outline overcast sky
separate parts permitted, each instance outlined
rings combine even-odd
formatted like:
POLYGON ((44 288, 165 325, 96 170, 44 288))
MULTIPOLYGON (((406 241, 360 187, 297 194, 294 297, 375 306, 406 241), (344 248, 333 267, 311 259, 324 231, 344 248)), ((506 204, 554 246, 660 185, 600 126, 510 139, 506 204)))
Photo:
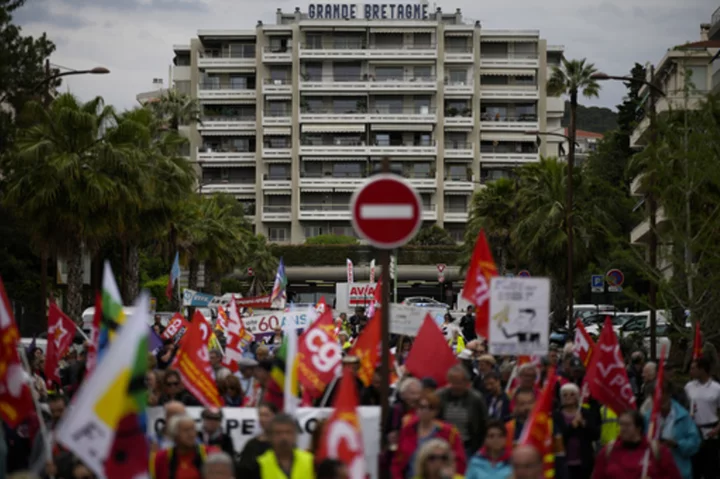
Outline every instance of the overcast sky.
MULTIPOLYGON (((107 102, 122 109, 134 106, 136 93, 153 89, 152 79, 158 77, 167 82, 173 44, 188 44, 198 29, 252 29, 258 20, 274 24, 276 7, 291 12, 297 5, 305 12, 309 2, 300 1, 216 0, 27 0, 26 5, 15 13, 15 19, 27 34, 37 35, 45 31, 58 48, 51 62, 78 70, 102 65, 112 70, 110 75, 69 77, 61 90, 69 90, 85 100, 97 95, 103 96, 107 102)), ((486 2, 457 0, 450 2, 436 2, 446 13, 460 7, 465 16, 482 22, 484 29, 536 29, 552 45, 564 45, 567 58, 586 58, 602 71, 614 74, 626 74, 635 62, 659 61, 668 47, 699 39, 699 24, 709 22, 718 0, 521 0, 486 2)), ((581 101, 585 103, 613 107, 623 99, 624 86, 611 82, 604 85, 599 99, 581 101)))

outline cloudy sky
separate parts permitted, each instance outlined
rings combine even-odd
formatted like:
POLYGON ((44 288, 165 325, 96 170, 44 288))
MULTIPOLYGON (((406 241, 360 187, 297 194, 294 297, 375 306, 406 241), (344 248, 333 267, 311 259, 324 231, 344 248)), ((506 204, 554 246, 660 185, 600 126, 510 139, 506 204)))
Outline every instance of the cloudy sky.
MULTIPOLYGON (((153 89, 152 79, 158 77, 167 81, 173 44, 187 44, 199 29, 252 29, 258 20, 273 24, 276 7, 291 12, 298 5, 304 12, 309 2, 241 0, 27 0, 26 5, 15 13, 15 19, 27 33, 35 35, 45 31, 58 47, 51 61, 56 64, 75 69, 104 66, 112 70, 110 75, 69 77, 63 87, 85 100, 99 94, 109 103, 121 108, 133 107, 137 93, 153 89)), ((709 22, 718 0, 521 0, 486 2, 455 0, 451 2, 436 2, 447 12, 459 7, 468 18, 481 21, 485 29, 538 29, 549 44, 564 45, 567 58, 586 57, 602 71, 614 74, 625 74, 635 62, 659 61, 668 47, 699 39, 699 24, 709 22)), ((620 84, 607 83, 599 98, 584 103, 613 107, 622 100, 624 87, 620 84)))

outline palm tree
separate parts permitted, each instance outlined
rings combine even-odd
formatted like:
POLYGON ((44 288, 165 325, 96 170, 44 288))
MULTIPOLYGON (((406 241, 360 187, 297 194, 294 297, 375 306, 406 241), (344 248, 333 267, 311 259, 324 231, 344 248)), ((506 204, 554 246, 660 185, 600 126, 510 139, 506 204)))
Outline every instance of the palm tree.
POLYGON ((547 83, 547 93, 552 96, 569 95, 570 99, 569 152, 568 156, 566 202, 568 206, 566 211, 567 217, 566 221, 567 235, 567 284, 566 291, 567 297, 568 325, 572 322, 573 289, 573 229, 572 225, 573 219, 573 187, 575 152, 578 92, 582 92, 584 97, 597 97, 600 89, 599 83, 592 77, 597 71, 593 64, 587 64, 586 59, 578 60, 567 60, 563 57, 561 65, 553 68, 552 74, 547 83))
POLYGON ((188 96, 171 89, 166 92, 158 101, 149 104, 150 108, 161 118, 165 121, 168 128, 172 131, 178 132, 180 125, 186 125, 194 122, 201 123, 201 109, 197 100, 188 96))
POLYGON ((272 254, 266 239, 263 235, 254 235, 250 237, 249 251, 247 265, 254 273, 248 294, 250 296, 259 296, 266 292, 264 285, 274 278, 278 265, 278 258, 272 254))
POLYGON ((105 128, 112 123, 114 112, 99 97, 83 104, 71 94, 63 94, 56 98, 47 109, 38 103, 28 104, 28 111, 36 120, 33 126, 19 132, 17 150, 4 171, 8 186, 6 200, 27 220, 35 238, 44 238, 36 241, 44 253, 51 249, 66 258, 68 267, 66 313, 77 321, 82 313, 82 297, 83 275, 82 257, 84 251, 92 252, 114 235, 114 225, 106 219, 115 209, 117 205, 138 200, 134 186, 138 180, 139 166, 131 148, 109 144, 104 137, 105 128))
POLYGON ((507 270, 510 258, 514 259, 513 248, 511 240, 511 231, 517 216, 515 197, 517 190, 517 185, 515 180, 507 178, 502 178, 488 183, 485 188, 477 191, 472 198, 470 215, 466 231, 466 241, 467 249, 464 253, 468 262, 471 256, 474 245, 480 230, 483 229, 492 248, 494 256, 498 263, 500 273, 504 274, 507 270))

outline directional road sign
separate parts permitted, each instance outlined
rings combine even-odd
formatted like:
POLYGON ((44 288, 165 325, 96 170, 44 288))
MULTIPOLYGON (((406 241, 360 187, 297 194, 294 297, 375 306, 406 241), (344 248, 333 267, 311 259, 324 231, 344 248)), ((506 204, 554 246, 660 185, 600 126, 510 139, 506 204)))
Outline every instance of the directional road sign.
POLYGON ((393 174, 381 174, 372 177, 368 182, 354 193, 351 200, 351 222, 358 235, 366 240, 372 245, 380 249, 393 249, 404 245, 414 237, 422 224, 422 205, 419 195, 403 178, 393 174))

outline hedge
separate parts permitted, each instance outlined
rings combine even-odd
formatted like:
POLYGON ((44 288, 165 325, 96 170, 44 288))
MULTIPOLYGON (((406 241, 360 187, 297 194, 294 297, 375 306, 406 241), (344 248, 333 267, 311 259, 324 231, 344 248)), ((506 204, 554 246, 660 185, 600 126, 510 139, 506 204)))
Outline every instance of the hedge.
MULTIPOLYGON (((367 245, 289 245, 271 244, 270 248, 273 254, 278 257, 283 257, 286 266, 323 266, 344 265, 346 258, 351 259, 355 265, 368 264, 373 259, 379 260, 379 255, 375 249, 367 245)), ((415 264, 428 265, 442 263, 450 265, 457 264, 461 248, 457 246, 404 246, 398 253, 397 260, 399 264, 415 264)))

